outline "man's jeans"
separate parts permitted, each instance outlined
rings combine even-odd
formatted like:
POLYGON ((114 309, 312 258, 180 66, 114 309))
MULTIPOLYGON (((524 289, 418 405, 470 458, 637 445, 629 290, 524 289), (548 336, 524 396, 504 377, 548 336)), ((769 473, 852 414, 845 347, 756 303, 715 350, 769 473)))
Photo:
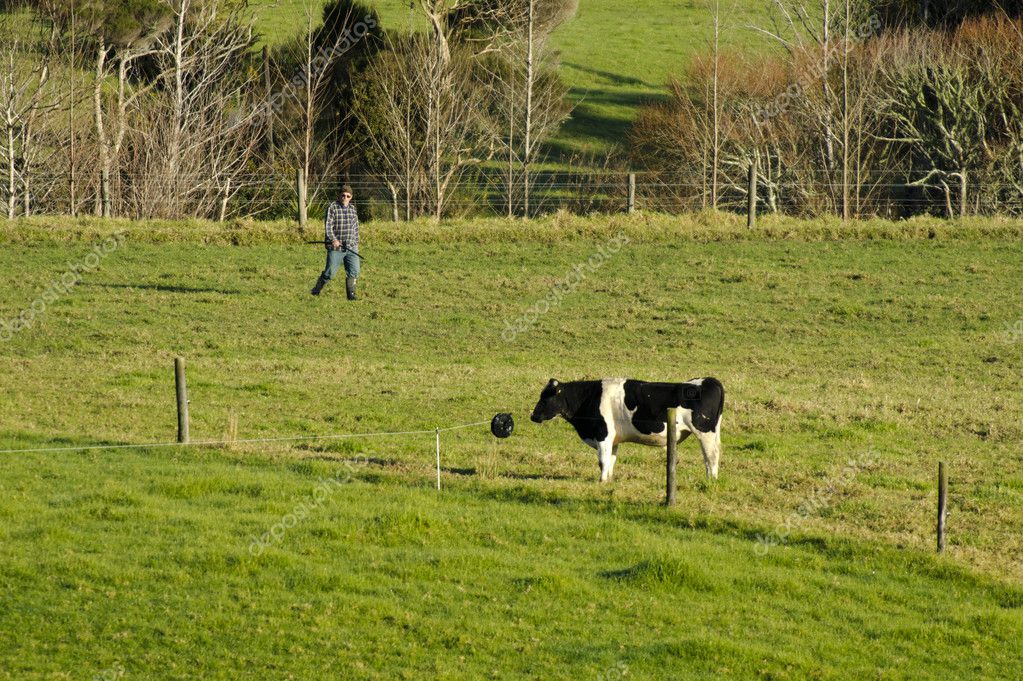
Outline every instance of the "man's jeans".
POLYGON ((327 249, 327 255, 326 266, 321 276, 325 283, 329 281, 335 276, 343 261, 346 276, 352 278, 358 278, 360 271, 360 262, 358 256, 352 251, 333 250, 327 249))

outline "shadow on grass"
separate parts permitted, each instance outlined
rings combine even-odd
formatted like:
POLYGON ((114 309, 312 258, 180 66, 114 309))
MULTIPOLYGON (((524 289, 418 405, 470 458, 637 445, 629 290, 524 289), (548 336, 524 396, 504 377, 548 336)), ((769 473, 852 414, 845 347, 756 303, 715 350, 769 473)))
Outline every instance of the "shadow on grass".
POLYGON ((135 289, 174 293, 214 293, 226 295, 234 295, 242 293, 239 289, 222 289, 207 287, 193 287, 177 285, 149 284, 133 284, 95 283, 85 282, 78 285, 96 287, 120 289, 135 289))
POLYGON ((605 579, 621 582, 633 582, 649 584, 661 584, 676 587, 683 587, 706 592, 716 591, 717 586, 712 578, 704 572, 681 560, 664 558, 656 558, 643 561, 625 569, 605 571, 598 574, 605 579))
POLYGON ((325 454, 318 454, 310 456, 303 456, 301 460, 324 461, 338 463, 348 463, 354 465, 364 465, 375 466, 385 468, 389 467, 400 468, 406 468, 403 462, 397 459, 388 459, 376 457, 355 457, 325 454))
POLYGON ((441 467, 442 472, 454 475, 469 477, 477 475, 477 470, 473 467, 441 467))
POLYGON ((571 88, 568 97, 575 105, 570 115, 555 137, 546 147, 552 162, 567 162, 576 153, 582 150, 599 151, 594 145, 627 145, 633 122, 640 108, 647 104, 664 101, 667 96, 646 90, 610 90, 571 88))
POLYGON ((563 475, 538 474, 505 473, 500 475, 500 477, 509 479, 530 481, 543 480, 557 480, 561 481, 574 479, 573 476, 563 475))
POLYGON ((36 433, 27 433, 11 431, 2 431, 0 435, 0 450, 27 451, 41 449, 66 449, 69 453, 88 448, 94 449, 105 448, 122 448, 129 446, 144 449, 145 445, 136 445, 132 443, 61 435, 55 435, 49 436, 36 433), (20 444, 6 446, 2 444, 7 442, 20 444))
POLYGON ((563 66, 601 78, 609 84, 614 85, 644 86, 653 89, 660 87, 659 85, 649 83, 641 79, 598 69, 578 63, 566 61, 562 61, 563 66))

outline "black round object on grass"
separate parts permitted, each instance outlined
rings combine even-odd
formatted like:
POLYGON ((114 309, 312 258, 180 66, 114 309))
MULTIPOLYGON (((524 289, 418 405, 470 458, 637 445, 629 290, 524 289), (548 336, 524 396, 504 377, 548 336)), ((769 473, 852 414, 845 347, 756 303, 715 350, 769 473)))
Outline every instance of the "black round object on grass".
POLYGON ((499 413, 494 416, 491 423, 491 432, 495 437, 503 439, 509 437, 512 433, 514 429, 514 421, 511 413, 499 413))

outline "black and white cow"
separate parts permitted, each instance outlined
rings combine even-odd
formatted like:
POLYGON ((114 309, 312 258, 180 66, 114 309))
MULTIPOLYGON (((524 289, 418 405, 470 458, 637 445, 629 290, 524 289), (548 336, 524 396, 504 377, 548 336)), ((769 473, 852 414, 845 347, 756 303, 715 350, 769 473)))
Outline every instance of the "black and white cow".
POLYGON ((708 477, 717 478, 721 448, 720 431, 725 389, 717 379, 708 377, 681 383, 656 383, 620 378, 562 383, 552 378, 543 390, 531 416, 532 421, 539 423, 561 416, 571 424, 585 443, 597 450, 602 483, 612 477, 619 444, 625 442, 664 447, 667 443, 666 410, 672 407, 677 408, 677 430, 680 442, 691 434, 695 434, 700 443, 708 477))

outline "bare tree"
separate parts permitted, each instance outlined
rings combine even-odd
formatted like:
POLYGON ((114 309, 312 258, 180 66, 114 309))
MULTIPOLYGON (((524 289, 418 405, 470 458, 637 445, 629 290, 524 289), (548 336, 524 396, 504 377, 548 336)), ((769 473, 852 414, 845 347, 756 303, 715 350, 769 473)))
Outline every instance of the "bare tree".
POLYGON ((156 35, 151 54, 159 75, 152 80, 153 96, 137 101, 137 126, 135 130, 135 174, 137 182, 133 199, 136 213, 170 217, 184 215, 211 216, 219 214, 224 198, 243 185, 236 179, 246 167, 259 141, 253 129, 260 110, 251 104, 252 94, 247 81, 247 65, 253 43, 251 19, 240 4, 220 1, 161 0, 170 18, 170 26, 156 35))
POLYGON ((398 218, 399 204, 403 204, 404 220, 411 220, 429 201, 429 149, 426 93, 419 82, 420 72, 416 67, 425 64, 429 56, 430 48, 424 36, 411 35, 401 38, 390 38, 386 49, 379 53, 371 63, 357 93, 354 114, 368 143, 365 153, 368 165, 385 183, 391 195, 393 217, 398 218))
POLYGON ((19 191, 24 215, 31 214, 31 178, 34 164, 42 151, 37 143, 41 118, 59 106, 60 96, 51 86, 51 65, 56 43, 56 32, 52 27, 47 29, 37 23, 33 24, 33 30, 24 35, 24 25, 16 25, 16 19, 9 15, 0 15, 0 33, 4 38, 0 52, 0 127, 0 146, 6 177, 4 203, 8 220, 16 217, 19 191))
POLYGON ((842 219, 847 222, 850 218, 850 195, 849 188, 850 166, 850 135, 852 122, 850 113, 849 70, 851 27, 850 0, 845 0, 844 30, 842 68, 842 119, 843 131, 842 154, 842 219))
POLYGON ((419 6, 431 28, 428 55, 422 71, 421 86, 424 90, 427 110, 425 136, 428 141, 430 170, 433 186, 433 213, 436 220, 441 218, 454 181, 461 177, 467 168, 477 166, 493 157, 495 151, 485 118, 485 91, 479 87, 475 76, 478 59, 496 50, 506 32, 506 23, 501 20, 501 5, 485 6, 482 14, 473 15, 472 21, 498 27, 452 45, 460 38, 465 25, 459 14, 470 4, 465 0, 419 0, 419 6))
POLYGON ((542 143, 567 117, 569 111, 563 106, 565 92, 559 92, 549 87, 539 97, 535 97, 542 74, 542 67, 549 59, 549 45, 551 34, 564 21, 574 14, 578 6, 577 0, 565 3, 549 2, 544 4, 546 11, 538 10, 536 0, 526 0, 526 20, 525 41, 526 51, 524 85, 525 92, 522 161, 523 171, 523 211, 525 216, 530 216, 530 174, 531 166, 542 143))
POLYGON ((311 188, 310 200, 314 201, 323 188, 327 173, 317 173, 317 163, 324 171, 346 165, 343 161, 353 152, 352 141, 342 134, 351 112, 336 105, 335 79, 337 69, 351 58, 357 48, 365 41, 375 40, 376 15, 357 16, 355 4, 339 3, 328 5, 321 24, 318 14, 323 2, 307 2, 304 8, 305 18, 303 33, 299 39, 279 50, 274 61, 275 80, 281 89, 274 98, 285 106, 277 106, 274 115, 286 118, 276 126, 279 141, 304 174, 311 188), (296 64, 298 72, 289 72, 296 64), (293 120, 298 125, 289 125, 293 120))
MULTIPOLYGON (((835 21, 831 0, 773 0, 770 28, 754 26, 755 30, 767 35, 784 48, 794 73, 802 74, 801 101, 793 113, 808 116, 816 129, 819 146, 820 165, 824 176, 813 179, 814 184, 821 183, 830 194, 834 183, 828 178, 837 168, 835 147, 839 140, 835 130, 836 109, 842 108, 835 96, 830 77, 836 46, 832 36, 832 28, 835 21)), ((844 50, 847 46, 847 40, 840 43, 844 50)), ((843 58, 843 69, 847 61, 843 58)))
POLYGON ((714 0, 714 5, 712 17, 713 24, 712 57, 713 61, 712 98, 711 108, 712 114, 712 129, 713 141, 711 149, 712 162, 711 177, 711 207, 716 210, 718 206, 718 191, 720 148, 720 111, 719 94, 720 72, 720 27, 721 23, 720 6, 720 0, 714 0))
POLYGON ((112 216, 112 174, 119 157, 127 129, 127 111, 148 88, 129 87, 128 80, 136 61, 155 53, 154 42, 159 33, 166 29, 166 16, 152 0, 137 7, 129 7, 121 3, 107 3, 80 0, 69 4, 69 8, 76 16, 90 36, 94 51, 93 112, 96 137, 99 150, 100 172, 100 190, 97 200, 97 212, 105 217, 112 216), (108 129, 104 91, 105 85, 115 72, 117 80, 114 125, 113 130, 108 129))
POLYGON ((481 61, 480 84, 491 90, 491 107, 493 138, 500 149, 498 154, 505 157, 507 169, 504 180, 508 216, 514 215, 516 192, 522 196, 523 215, 531 215, 531 168, 539 159, 540 152, 548 138, 561 124, 570 112, 566 97, 567 91, 557 74, 557 64, 550 46, 550 33, 577 11, 576 0, 539 3, 534 0, 494 0, 493 10, 501 12, 503 32, 491 37, 491 45, 496 46, 495 57, 481 61))

